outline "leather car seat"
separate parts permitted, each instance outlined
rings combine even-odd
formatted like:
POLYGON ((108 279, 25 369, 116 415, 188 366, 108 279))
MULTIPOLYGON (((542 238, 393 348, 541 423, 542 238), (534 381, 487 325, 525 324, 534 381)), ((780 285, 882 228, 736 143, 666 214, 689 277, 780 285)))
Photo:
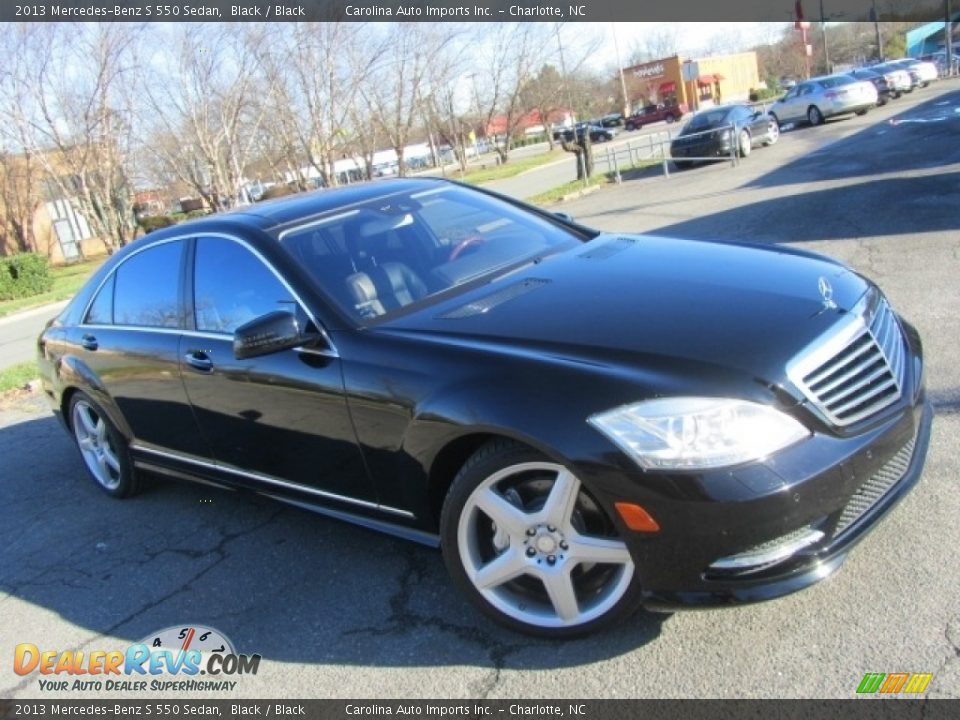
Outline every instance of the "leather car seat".
POLYGON ((347 229, 347 243, 356 271, 346 278, 346 284, 353 303, 361 317, 375 317, 388 311, 408 305, 428 294, 427 286, 408 265, 399 261, 378 262, 377 254, 386 250, 392 231, 380 232, 381 223, 377 220, 359 223, 347 229))

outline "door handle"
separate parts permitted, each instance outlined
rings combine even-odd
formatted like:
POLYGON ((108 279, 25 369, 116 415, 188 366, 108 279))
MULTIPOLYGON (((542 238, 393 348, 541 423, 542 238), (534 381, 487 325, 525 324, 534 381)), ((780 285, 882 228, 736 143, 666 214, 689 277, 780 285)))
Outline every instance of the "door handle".
POLYGON ((94 335, 88 334, 84 334, 81 339, 81 343, 82 347, 90 351, 94 351, 98 349, 98 343, 94 335))
POLYGON ((185 356, 185 360, 188 365, 194 369, 203 372, 211 372, 213 369, 213 361, 204 351, 190 351, 185 356))

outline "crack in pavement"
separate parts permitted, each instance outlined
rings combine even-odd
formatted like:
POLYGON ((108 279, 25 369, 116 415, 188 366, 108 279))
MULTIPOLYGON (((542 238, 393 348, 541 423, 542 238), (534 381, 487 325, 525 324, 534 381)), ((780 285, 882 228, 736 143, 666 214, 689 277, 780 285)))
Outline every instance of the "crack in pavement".
MULTIPOLYGON (((273 522, 288 510, 282 506, 277 508, 264 520, 248 528, 229 533, 224 528, 218 528, 221 538, 217 545, 202 555, 215 556, 214 561, 197 572, 171 591, 141 607, 83 643, 77 650, 84 650, 101 639, 111 636, 118 630, 131 621, 168 601, 180 593, 188 591, 191 585, 218 566, 228 558, 227 545, 237 539, 255 533, 273 522)), ((35 680, 31 677, 25 677, 22 681, 14 686, 0 689, 0 696, 9 697, 14 693, 23 690, 35 680)), ((124 559, 123 565, 130 560, 124 559)), ((155 553, 161 554, 162 550, 155 553)))
POLYGON ((398 587, 389 599, 391 614, 379 624, 350 629, 340 633, 341 637, 367 635, 375 637, 383 635, 404 635, 419 629, 429 629, 453 635, 460 641, 473 644, 488 655, 491 669, 489 677, 480 682, 475 693, 476 698, 486 699, 498 683, 507 659, 512 655, 528 648, 538 641, 526 639, 522 642, 511 643, 493 638, 480 628, 453 623, 436 616, 429 616, 418 613, 410 607, 414 590, 424 578, 425 574, 420 548, 404 547, 401 554, 406 564, 398 579, 398 587))

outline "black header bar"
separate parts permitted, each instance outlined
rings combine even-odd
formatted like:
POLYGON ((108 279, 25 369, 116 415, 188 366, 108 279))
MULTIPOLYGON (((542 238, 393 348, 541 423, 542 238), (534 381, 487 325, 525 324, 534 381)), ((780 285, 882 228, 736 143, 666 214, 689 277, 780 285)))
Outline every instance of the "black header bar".
MULTIPOLYGON (((624 0, 379 0, 169 0, 165 3, 149 0, 5 0, 0 6, 0 22, 52 21, 111 22, 276 22, 292 21, 479 22, 716 21, 793 22, 799 9, 805 21, 818 21, 820 16, 820 0, 672 0, 666 1, 624 0)), ((824 0, 826 18, 836 21, 872 21, 871 9, 875 4, 880 21, 934 21, 943 19, 943 0, 824 0)))

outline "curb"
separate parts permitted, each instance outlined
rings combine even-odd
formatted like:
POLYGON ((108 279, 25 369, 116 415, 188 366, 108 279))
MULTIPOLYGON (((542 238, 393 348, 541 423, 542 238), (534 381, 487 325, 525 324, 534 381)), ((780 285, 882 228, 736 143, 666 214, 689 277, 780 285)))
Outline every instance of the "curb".
POLYGON ((11 313, 0 318, 0 326, 1 326, 32 317, 46 314, 51 317, 56 314, 66 306, 69 301, 69 299, 34 307, 11 313))

